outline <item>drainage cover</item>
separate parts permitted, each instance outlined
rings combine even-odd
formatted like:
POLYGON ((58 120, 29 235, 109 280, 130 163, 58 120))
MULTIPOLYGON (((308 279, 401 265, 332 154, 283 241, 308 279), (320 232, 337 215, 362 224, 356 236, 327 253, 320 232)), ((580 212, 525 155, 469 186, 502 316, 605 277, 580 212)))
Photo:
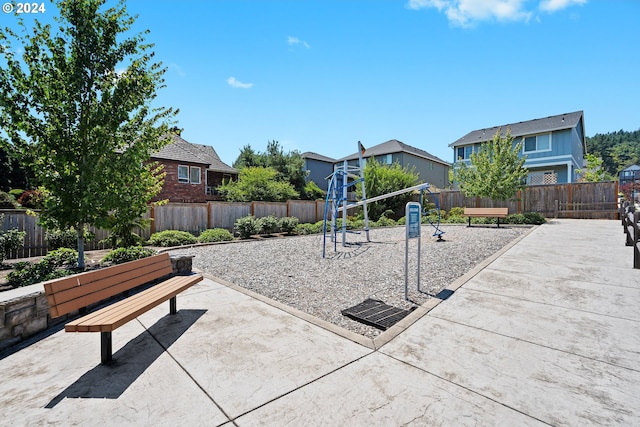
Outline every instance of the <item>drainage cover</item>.
POLYGON ((380 329, 385 330, 392 326, 408 315, 412 310, 401 309, 388 305, 381 301, 372 299, 367 299, 359 304, 341 311, 343 315, 357 321, 380 329))

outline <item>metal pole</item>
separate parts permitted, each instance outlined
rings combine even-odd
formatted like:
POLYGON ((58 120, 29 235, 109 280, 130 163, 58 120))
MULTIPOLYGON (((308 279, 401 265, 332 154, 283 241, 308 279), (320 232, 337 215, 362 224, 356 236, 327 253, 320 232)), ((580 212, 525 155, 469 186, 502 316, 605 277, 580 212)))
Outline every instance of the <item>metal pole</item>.
MULTIPOLYGON (((345 206, 347 205, 348 187, 347 177, 348 169, 348 164, 347 160, 344 160, 343 167, 344 172, 343 185, 343 194, 342 205, 345 206)), ((343 209, 342 213, 343 218, 342 225, 342 247, 346 246, 346 236, 347 214, 347 209, 343 209)))
POLYGON ((358 141, 359 164, 360 170, 361 183, 362 193, 362 202, 364 218, 364 229, 366 237, 367 242, 370 242, 369 231, 368 214, 366 193, 364 175, 364 168, 363 153, 365 150, 360 141, 358 141))

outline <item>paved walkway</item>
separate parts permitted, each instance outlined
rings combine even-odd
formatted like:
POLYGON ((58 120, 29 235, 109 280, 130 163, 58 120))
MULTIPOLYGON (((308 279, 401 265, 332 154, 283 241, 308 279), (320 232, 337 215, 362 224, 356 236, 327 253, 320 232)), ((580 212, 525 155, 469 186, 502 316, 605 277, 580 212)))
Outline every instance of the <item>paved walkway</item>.
POLYGON ((326 328, 209 279, 179 297, 179 316, 167 316, 167 307, 159 307, 117 330, 113 336, 116 365, 107 367, 99 365, 99 335, 57 332, 0 361, 0 425, 224 425, 361 426, 440 425, 640 425, 640 270, 632 270, 632 249, 624 246, 622 228, 616 220, 556 220, 532 231, 464 283, 454 294, 402 331, 402 325, 373 342, 334 332, 335 328, 326 328))

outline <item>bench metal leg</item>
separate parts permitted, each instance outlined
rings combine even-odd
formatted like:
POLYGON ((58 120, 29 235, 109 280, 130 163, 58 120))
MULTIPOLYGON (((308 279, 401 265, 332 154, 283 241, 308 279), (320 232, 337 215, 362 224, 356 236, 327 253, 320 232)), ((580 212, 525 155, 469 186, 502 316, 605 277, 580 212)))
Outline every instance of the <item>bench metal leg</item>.
POLYGON ((471 227, 471 217, 468 217, 468 227, 471 227))
POLYGON ((101 332, 101 364, 108 364, 112 362, 112 332, 101 332))
POLYGON ((501 227, 500 226, 500 219, 498 216, 497 221, 497 228, 501 227))
POLYGON ((177 297, 174 296, 174 297, 170 299, 170 313, 171 315, 175 315, 177 312, 177 297))

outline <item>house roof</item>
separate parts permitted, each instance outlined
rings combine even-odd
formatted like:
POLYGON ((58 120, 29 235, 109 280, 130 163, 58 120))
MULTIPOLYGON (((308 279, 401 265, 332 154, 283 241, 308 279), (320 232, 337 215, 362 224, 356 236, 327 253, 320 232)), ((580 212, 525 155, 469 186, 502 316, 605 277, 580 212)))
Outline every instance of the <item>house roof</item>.
POLYGON ((304 159, 309 159, 327 162, 334 164, 336 160, 332 158, 325 156, 319 154, 314 152, 305 152, 300 155, 304 159))
POLYGON ((169 137, 173 140, 156 153, 154 153, 150 158, 157 159, 171 160, 180 162, 193 163, 205 165, 207 169, 218 172, 237 174, 238 172, 236 169, 222 162, 213 147, 205 145, 191 143, 185 140, 181 136, 172 133, 169 137))
MULTIPOLYGON (((364 158, 372 156, 378 156, 396 153, 407 153, 433 161, 445 165, 449 165, 449 163, 425 151, 409 145, 397 140, 393 139, 366 149, 363 155, 364 158)), ((342 162, 345 160, 353 160, 358 158, 359 156, 358 152, 355 153, 337 160, 334 162, 342 162)))
POLYGON ((634 164, 632 165, 631 165, 622 170, 623 171, 631 171, 640 170, 640 166, 634 164))
MULTIPOLYGON (((451 147, 483 142, 491 140, 498 130, 504 135, 508 127, 513 137, 523 136, 567 129, 575 128, 583 117, 583 111, 577 111, 575 112, 561 114, 553 116, 499 126, 495 126, 490 128, 475 130, 448 145, 451 147)), ((584 136, 584 128, 582 132, 584 136)))

